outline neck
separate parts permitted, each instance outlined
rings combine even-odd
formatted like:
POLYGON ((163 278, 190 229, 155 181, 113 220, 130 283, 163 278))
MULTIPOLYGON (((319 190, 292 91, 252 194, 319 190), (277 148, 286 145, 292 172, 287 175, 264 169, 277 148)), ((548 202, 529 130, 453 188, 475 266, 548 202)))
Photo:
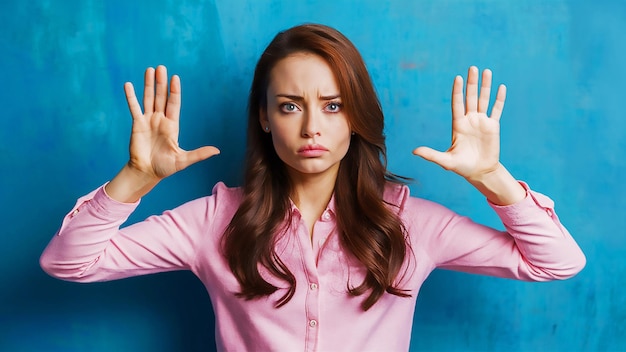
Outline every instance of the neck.
POLYGON ((337 176, 337 170, 333 172, 327 172, 319 174, 300 174, 291 173, 292 191, 290 195, 291 199, 301 212, 312 212, 317 215, 321 214, 328 204, 332 196, 337 176))

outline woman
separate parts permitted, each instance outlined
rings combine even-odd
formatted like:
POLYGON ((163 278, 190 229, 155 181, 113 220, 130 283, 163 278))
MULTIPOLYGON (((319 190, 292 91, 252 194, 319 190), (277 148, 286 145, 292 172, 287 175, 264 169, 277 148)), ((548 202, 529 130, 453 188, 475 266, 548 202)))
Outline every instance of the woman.
POLYGON ((462 77, 454 79, 452 98, 453 132, 452 146, 443 153, 422 146, 413 152, 462 176, 484 194, 505 225, 506 233, 485 227, 429 201, 411 197, 401 178, 386 171, 382 112, 364 64, 356 48, 340 32, 322 25, 301 25, 278 34, 263 53, 257 65, 250 93, 244 186, 231 189, 218 182, 211 196, 197 199, 145 221, 120 229, 139 201, 163 178, 220 152, 212 146, 184 152, 177 144, 181 91, 179 78, 173 75, 168 92, 166 67, 146 70, 142 112, 130 82, 124 86, 133 120, 129 161, 109 183, 80 199, 40 258, 43 269, 57 278, 81 282, 102 281, 172 270, 192 270, 205 284, 216 314, 216 338, 218 350, 408 350, 416 295, 429 273, 437 267, 522 280, 542 281, 572 277, 585 266, 585 256, 554 213, 553 201, 514 179, 499 161, 499 121, 505 99, 505 87, 500 85, 490 118, 487 114, 491 84, 491 71, 484 70, 479 95, 477 67, 470 67, 464 103, 462 77))

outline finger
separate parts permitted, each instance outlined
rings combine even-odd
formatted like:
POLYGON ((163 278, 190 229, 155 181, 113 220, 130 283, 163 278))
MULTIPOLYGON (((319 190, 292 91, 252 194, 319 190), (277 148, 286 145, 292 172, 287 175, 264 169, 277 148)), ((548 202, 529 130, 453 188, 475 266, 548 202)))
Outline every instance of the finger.
POLYGON ((219 154, 220 154, 220 150, 218 148, 211 146, 207 146, 199 148, 194 150, 185 152, 185 153, 180 165, 182 170, 183 169, 193 164, 219 154))
POLYGON ((146 69, 144 77, 144 86, 143 97, 144 113, 147 115, 151 115, 154 110, 154 88, 155 72, 154 68, 150 67, 146 69))
POLYGON ((156 81, 156 94, 154 104, 154 112, 158 112, 165 113, 165 109, 167 100, 167 92, 168 88, 167 75, 167 70, 165 66, 159 65, 156 69, 155 75, 156 81))
POLYGON ((477 111, 478 87, 478 68, 475 66, 471 66, 468 71, 468 75, 466 91, 466 113, 475 112, 477 111))
POLYGON ((179 76, 175 75, 171 77, 170 87, 170 91, 169 96, 167 100, 166 112, 165 113, 167 118, 177 121, 179 120, 181 103, 181 87, 180 80, 179 76))
POLYGON ((506 98, 506 86, 502 84, 502 85, 499 86, 496 98, 496 100, 492 109, 492 112, 490 118, 494 119, 499 122, 503 110, 506 98))
POLYGON ((454 80, 452 92, 452 115, 453 119, 459 119, 464 117, 465 113, 463 97, 463 79, 461 75, 457 75, 454 80))
POLYGON ((137 99, 133 85, 129 82, 124 83, 124 89, 128 106, 133 119, 143 116, 139 103, 137 99))
POLYGON ((482 81, 480 90, 480 94, 478 102, 478 113, 487 113, 488 108, 490 99, 490 93, 492 81, 492 72, 488 69, 484 69, 482 76, 482 81))
POLYGON ((449 170, 453 167, 451 158, 449 154, 443 152, 437 151, 428 147, 423 146, 416 148, 413 152, 413 154, 421 157, 426 160, 437 164, 443 168, 449 170))

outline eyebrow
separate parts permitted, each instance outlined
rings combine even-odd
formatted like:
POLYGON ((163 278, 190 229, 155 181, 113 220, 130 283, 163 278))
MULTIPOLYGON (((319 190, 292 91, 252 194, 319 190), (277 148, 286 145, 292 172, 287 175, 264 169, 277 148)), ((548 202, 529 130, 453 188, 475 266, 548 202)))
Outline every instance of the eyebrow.
MULTIPOLYGON (((305 99, 301 96, 286 94, 277 94, 274 96, 278 97, 282 97, 290 99, 296 101, 302 101, 305 99)), ((322 96, 321 95, 320 100, 326 100, 324 101, 333 100, 341 97, 339 94, 335 94, 333 95, 326 96, 322 96)))

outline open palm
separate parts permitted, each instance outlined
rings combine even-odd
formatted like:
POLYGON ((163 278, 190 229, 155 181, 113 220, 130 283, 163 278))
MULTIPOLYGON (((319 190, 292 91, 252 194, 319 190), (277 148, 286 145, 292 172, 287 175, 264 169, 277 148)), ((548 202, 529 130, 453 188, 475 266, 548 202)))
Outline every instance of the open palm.
POLYGON ((465 178, 474 178, 488 173, 496 169, 499 164, 500 138, 500 120, 506 96, 506 87, 501 84, 498 90, 495 102, 492 109, 491 116, 487 115, 490 97, 492 74, 488 69, 483 71, 479 96, 478 91, 478 69, 472 65, 469 70, 468 75, 465 102, 463 98, 463 79, 460 75, 455 78, 452 91, 452 142, 447 151, 442 152, 423 146, 415 149, 413 153, 456 173, 465 178))
POLYGON ((181 86, 179 77, 175 75, 171 78, 170 89, 168 95, 167 69, 163 66, 159 66, 155 69, 149 68, 145 71, 143 103, 144 107, 143 112, 140 106, 131 83, 126 83, 124 87, 128 104, 133 120, 130 145, 130 155, 129 166, 144 174, 157 179, 161 179, 171 175, 194 163, 208 158, 220 152, 217 148, 209 146, 202 147, 191 151, 185 151, 178 146, 179 123, 181 100, 181 86))

